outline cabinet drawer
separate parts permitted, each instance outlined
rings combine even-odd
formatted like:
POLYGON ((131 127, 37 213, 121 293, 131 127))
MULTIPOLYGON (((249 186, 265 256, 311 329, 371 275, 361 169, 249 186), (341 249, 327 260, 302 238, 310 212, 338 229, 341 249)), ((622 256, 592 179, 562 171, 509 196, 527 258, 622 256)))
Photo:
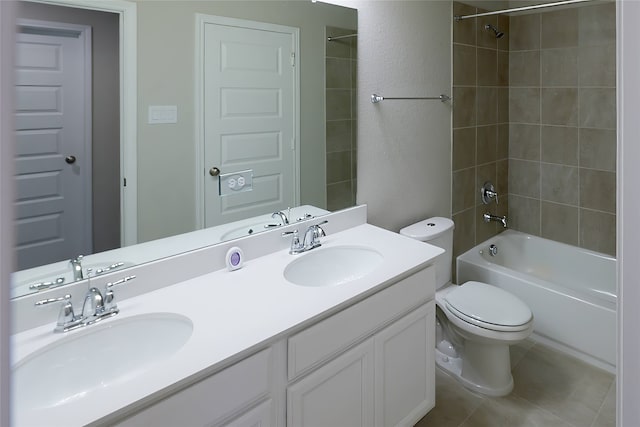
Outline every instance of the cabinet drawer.
POLYGON ((272 375, 274 368, 272 348, 268 348, 233 365, 141 411, 121 422, 117 426, 179 426, 183 427, 209 425, 214 424, 228 417, 239 414, 242 410, 261 399, 269 396, 273 382, 272 375))
POLYGON ((435 277, 433 265, 424 269, 354 305, 312 326, 289 338, 288 343, 288 379, 292 379, 325 361, 359 340, 368 336, 388 323, 428 300, 433 298, 435 294, 435 277))

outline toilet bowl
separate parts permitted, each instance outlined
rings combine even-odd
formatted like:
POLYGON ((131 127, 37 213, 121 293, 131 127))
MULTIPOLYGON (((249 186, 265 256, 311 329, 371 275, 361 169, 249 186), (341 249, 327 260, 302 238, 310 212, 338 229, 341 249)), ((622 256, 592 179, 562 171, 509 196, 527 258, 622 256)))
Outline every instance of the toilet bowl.
POLYGON ((515 296, 501 289, 486 283, 471 281, 458 285, 451 285, 451 271, 453 232, 454 224, 449 218, 434 217, 404 228, 399 232, 403 235, 442 247, 446 252, 435 259, 436 281, 436 365, 452 375, 468 388, 480 393, 492 396, 503 396, 510 393, 513 388, 513 379, 511 373, 509 346, 520 342, 528 337, 533 329, 533 316, 528 306, 515 296))

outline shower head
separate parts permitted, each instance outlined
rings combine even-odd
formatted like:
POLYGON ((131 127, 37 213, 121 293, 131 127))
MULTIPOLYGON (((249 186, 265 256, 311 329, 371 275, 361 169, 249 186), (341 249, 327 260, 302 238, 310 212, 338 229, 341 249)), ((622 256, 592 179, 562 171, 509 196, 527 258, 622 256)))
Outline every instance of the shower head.
POLYGON ((491 24, 485 24, 484 29, 486 30, 490 30, 494 32, 496 38, 498 38, 498 39, 503 37, 505 33, 500 31, 494 26, 491 24))

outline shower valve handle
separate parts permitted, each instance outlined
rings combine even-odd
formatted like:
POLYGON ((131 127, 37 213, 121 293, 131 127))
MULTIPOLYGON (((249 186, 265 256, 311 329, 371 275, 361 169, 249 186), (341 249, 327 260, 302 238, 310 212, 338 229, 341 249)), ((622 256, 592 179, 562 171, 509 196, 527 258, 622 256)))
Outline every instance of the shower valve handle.
POLYGON ((480 189, 482 202, 485 204, 489 204, 491 201, 491 199, 495 199, 496 204, 498 204, 498 194, 494 186, 490 181, 486 181, 480 189))

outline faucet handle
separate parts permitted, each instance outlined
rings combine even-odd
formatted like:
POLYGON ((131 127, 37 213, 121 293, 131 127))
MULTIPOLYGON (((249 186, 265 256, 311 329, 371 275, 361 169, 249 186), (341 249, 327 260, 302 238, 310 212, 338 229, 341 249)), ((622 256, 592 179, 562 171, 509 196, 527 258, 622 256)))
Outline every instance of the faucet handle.
POLYGON ((119 285, 124 284, 131 280, 136 278, 135 274, 130 276, 127 276, 114 282, 110 282, 105 285, 104 300, 104 312, 114 312, 118 310, 115 301, 115 295, 112 288, 119 285))
POLYGON ((110 282, 106 284, 105 289, 109 290, 111 287, 116 286, 123 284, 136 278, 135 274, 130 276, 127 276, 114 282, 110 282))
POLYGON ((498 194, 494 186, 490 181, 486 181, 483 185, 480 190, 482 202, 485 204, 490 204, 491 199, 495 199, 496 204, 498 204, 498 194))
POLYGON ((61 297, 45 299, 37 301, 34 305, 38 307, 58 302, 70 302, 71 298, 71 294, 67 294, 61 297))
POLYGON ((74 327, 79 323, 81 319, 77 318, 74 313, 70 294, 67 294, 61 297, 46 299, 37 301, 34 305, 38 307, 60 302, 63 303, 60 310, 56 326, 54 330, 56 332, 63 332, 74 327))
POLYGON ((298 254, 304 251, 304 244, 300 241, 299 232, 296 228, 296 230, 283 232, 282 235, 284 237, 291 235, 292 237, 291 245, 289 253, 292 254, 298 254))

